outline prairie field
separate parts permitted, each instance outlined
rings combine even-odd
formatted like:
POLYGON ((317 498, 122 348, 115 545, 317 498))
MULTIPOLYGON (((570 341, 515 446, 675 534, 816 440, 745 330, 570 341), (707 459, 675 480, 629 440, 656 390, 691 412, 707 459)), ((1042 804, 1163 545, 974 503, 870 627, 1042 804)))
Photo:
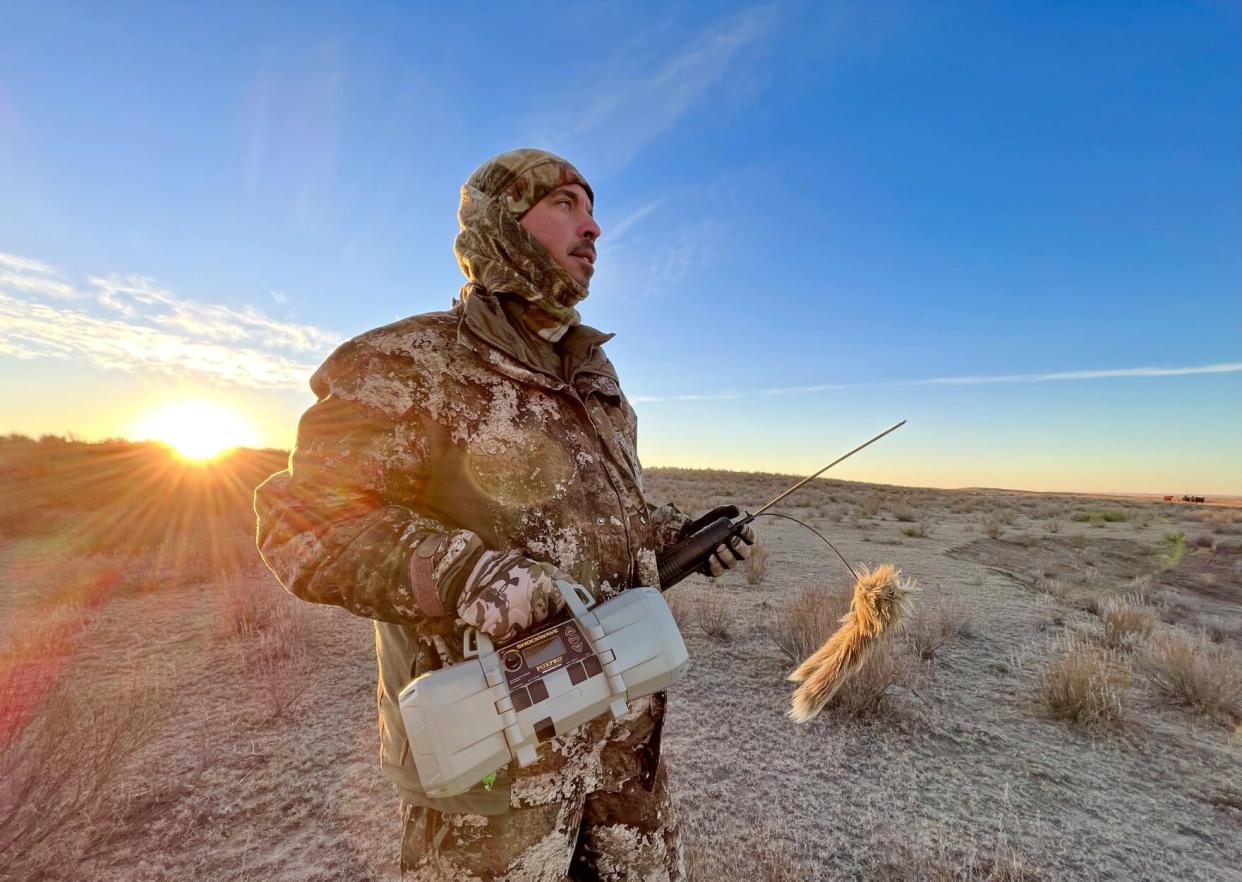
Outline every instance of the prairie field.
MULTIPOLYGON (((893 563, 918 585, 908 618, 816 719, 797 725, 786 716, 792 689, 785 675, 828 636, 847 607, 852 578, 840 559, 812 532, 784 518, 758 519, 759 549, 750 562, 714 582, 695 575, 667 593, 695 665, 671 692, 663 742, 696 882, 793 882, 797 880, 1242 880, 1242 509, 1236 505, 984 490, 934 490, 817 479, 777 509, 822 533, 851 565, 893 563)), ((396 880, 399 825, 395 798, 379 773, 372 626, 342 610, 302 603, 280 589, 253 549, 252 488, 285 461, 281 451, 241 451, 208 467, 179 462, 161 447, 123 442, 92 444, 10 436, 0 446, 0 880, 396 880)), ((754 509, 793 482, 793 476, 654 468, 645 477, 649 497, 696 514, 724 502, 754 509)))

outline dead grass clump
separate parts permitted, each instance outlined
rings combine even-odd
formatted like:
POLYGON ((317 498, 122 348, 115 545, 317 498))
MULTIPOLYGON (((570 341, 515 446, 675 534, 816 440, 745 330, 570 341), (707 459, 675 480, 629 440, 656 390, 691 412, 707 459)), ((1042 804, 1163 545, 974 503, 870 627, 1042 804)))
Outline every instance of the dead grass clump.
POLYGON ((719 595, 713 594, 701 599, 695 611, 697 624, 704 633, 713 639, 726 640, 730 637, 733 622, 731 609, 726 598, 719 595))
POLYGON ((841 685, 834 695, 825 705, 825 709, 838 715, 862 719, 882 716, 888 710, 888 700, 894 687, 908 685, 914 681, 916 672, 911 656, 903 650, 902 646, 890 640, 883 640, 873 648, 857 671, 841 685))
POLYGON ((768 569, 769 554, 766 546, 759 541, 752 547, 750 556, 746 561, 746 582, 752 586, 761 584, 766 577, 768 569))
POLYGON ((1170 699, 1204 715, 1242 712, 1242 660, 1230 645, 1213 643, 1204 637, 1175 635, 1150 640, 1140 660, 1141 669, 1156 687, 1170 699))
POLYGON ((1045 528, 1048 533, 1055 534, 1059 533, 1061 529, 1061 521, 1057 519, 1053 519, 1045 522, 1045 528))
POLYGON ((103 847, 123 825, 122 815, 129 793, 125 785, 126 772, 161 730, 163 702, 146 683, 132 683, 117 687, 98 682, 84 685, 62 681, 48 692, 31 696, 27 683, 6 665, 0 689, 0 702, 6 707, 21 706, 29 708, 24 719, 8 719, 6 729, 0 732, 0 855, 8 878, 34 879, 52 867, 75 866, 85 857, 103 847))
POLYGON ((1002 841, 988 849, 955 847, 942 840, 913 847, 905 842, 893 843, 873 878, 877 882, 1008 882, 1038 882, 1042 877, 1036 868, 1001 837, 1002 841))
POLYGON ((693 609, 688 600, 679 594, 668 598, 668 605, 672 616, 680 632, 684 635, 693 622, 693 609))
POLYGON ((1091 644, 1076 635, 1069 635, 1053 646, 1053 656, 1039 676, 1036 696, 1054 718, 1089 728, 1117 728, 1124 724, 1131 681, 1129 672, 1120 662, 1115 653, 1091 644))
POLYGON ((998 539, 1003 535, 1006 524, 1003 519, 995 515, 988 514, 983 521, 983 528, 985 535, 992 539, 998 539))
POLYGON ((1162 621, 1168 624, 1176 624, 1191 616, 1192 611, 1181 598, 1175 589, 1164 587, 1153 590, 1146 594, 1146 601, 1148 605, 1162 621))
POLYGON ((959 638, 973 634, 974 619, 968 606, 959 602, 947 602, 933 608, 921 607, 906 622, 906 638, 916 655, 923 660, 931 660, 944 648, 959 638))
POLYGON ((785 608, 776 615, 771 627, 771 637, 782 657, 791 665, 798 665, 823 645, 835 631, 841 618, 849 609, 849 596, 841 592, 834 592, 822 587, 805 589, 785 608))
POLYGON ((217 639, 231 640, 239 663, 266 721, 277 720, 289 715, 302 691, 304 670, 309 658, 310 611, 308 605, 275 587, 267 580, 238 578, 223 581, 217 588, 215 622, 217 639))
POLYGON ((901 534, 909 538, 926 538, 932 531, 930 524, 926 521, 919 521, 910 526, 902 529, 901 534))
POLYGON ((1150 636, 1157 620, 1155 615, 1142 601, 1142 597, 1126 597, 1103 601, 1099 606, 1099 613, 1103 626, 1103 642, 1108 648, 1129 651, 1150 636))
POLYGON ((729 837, 695 826, 689 832, 686 853, 687 882, 809 882, 813 877, 809 870, 791 856, 784 840, 771 831, 749 833, 739 837, 729 837))

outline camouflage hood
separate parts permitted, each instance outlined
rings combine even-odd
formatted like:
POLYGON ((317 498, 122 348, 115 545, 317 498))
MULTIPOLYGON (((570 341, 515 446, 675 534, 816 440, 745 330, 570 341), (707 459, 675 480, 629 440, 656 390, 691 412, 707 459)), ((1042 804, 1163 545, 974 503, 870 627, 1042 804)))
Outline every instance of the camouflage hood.
POLYGON ((521 216, 548 193, 566 184, 580 184, 594 201, 592 188, 572 165, 549 152, 525 148, 496 156, 479 167, 462 188, 459 214, 460 231, 454 244, 459 266, 469 281, 461 290, 464 302, 476 286, 494 294, 510 294, 529 304, 524 318, 536 333, 548 340, 558 340, 567 328, 581 322, 575 307, 588 293, 520 223, 521 216))

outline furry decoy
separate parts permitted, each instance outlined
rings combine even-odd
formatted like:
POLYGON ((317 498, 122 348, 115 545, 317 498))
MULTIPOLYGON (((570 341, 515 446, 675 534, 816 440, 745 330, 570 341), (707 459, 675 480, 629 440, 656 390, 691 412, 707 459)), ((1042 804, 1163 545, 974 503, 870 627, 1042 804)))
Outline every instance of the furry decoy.
POLYGON ((850 609, 839 621, 839 627, 823 646, 804 661, 787 679, 800 683, 793 695, 789 717, 798 722, 806 722, 815 717, 847 679, 860 668, 871 649, 886 632, 903 619, 908 609, 908 594, 916 588, 912 582, 902 579, 901 571, 892 564, 882 564, 873 570, 863 567, 855 583, 850 609))

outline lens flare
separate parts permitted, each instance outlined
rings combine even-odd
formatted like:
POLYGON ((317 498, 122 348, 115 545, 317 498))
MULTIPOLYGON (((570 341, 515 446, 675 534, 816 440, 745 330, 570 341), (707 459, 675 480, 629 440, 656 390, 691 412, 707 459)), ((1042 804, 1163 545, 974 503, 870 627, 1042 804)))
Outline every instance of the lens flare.
POLYGON ((135 429, 133 438, 157 441, 168 445, 183 459, 200 462, 209 461, 235 448, 243 446, 257 446, 257 437, 251 426, 235 411, 209 401, 189 400, 171 403, 144 419, 135 429))

